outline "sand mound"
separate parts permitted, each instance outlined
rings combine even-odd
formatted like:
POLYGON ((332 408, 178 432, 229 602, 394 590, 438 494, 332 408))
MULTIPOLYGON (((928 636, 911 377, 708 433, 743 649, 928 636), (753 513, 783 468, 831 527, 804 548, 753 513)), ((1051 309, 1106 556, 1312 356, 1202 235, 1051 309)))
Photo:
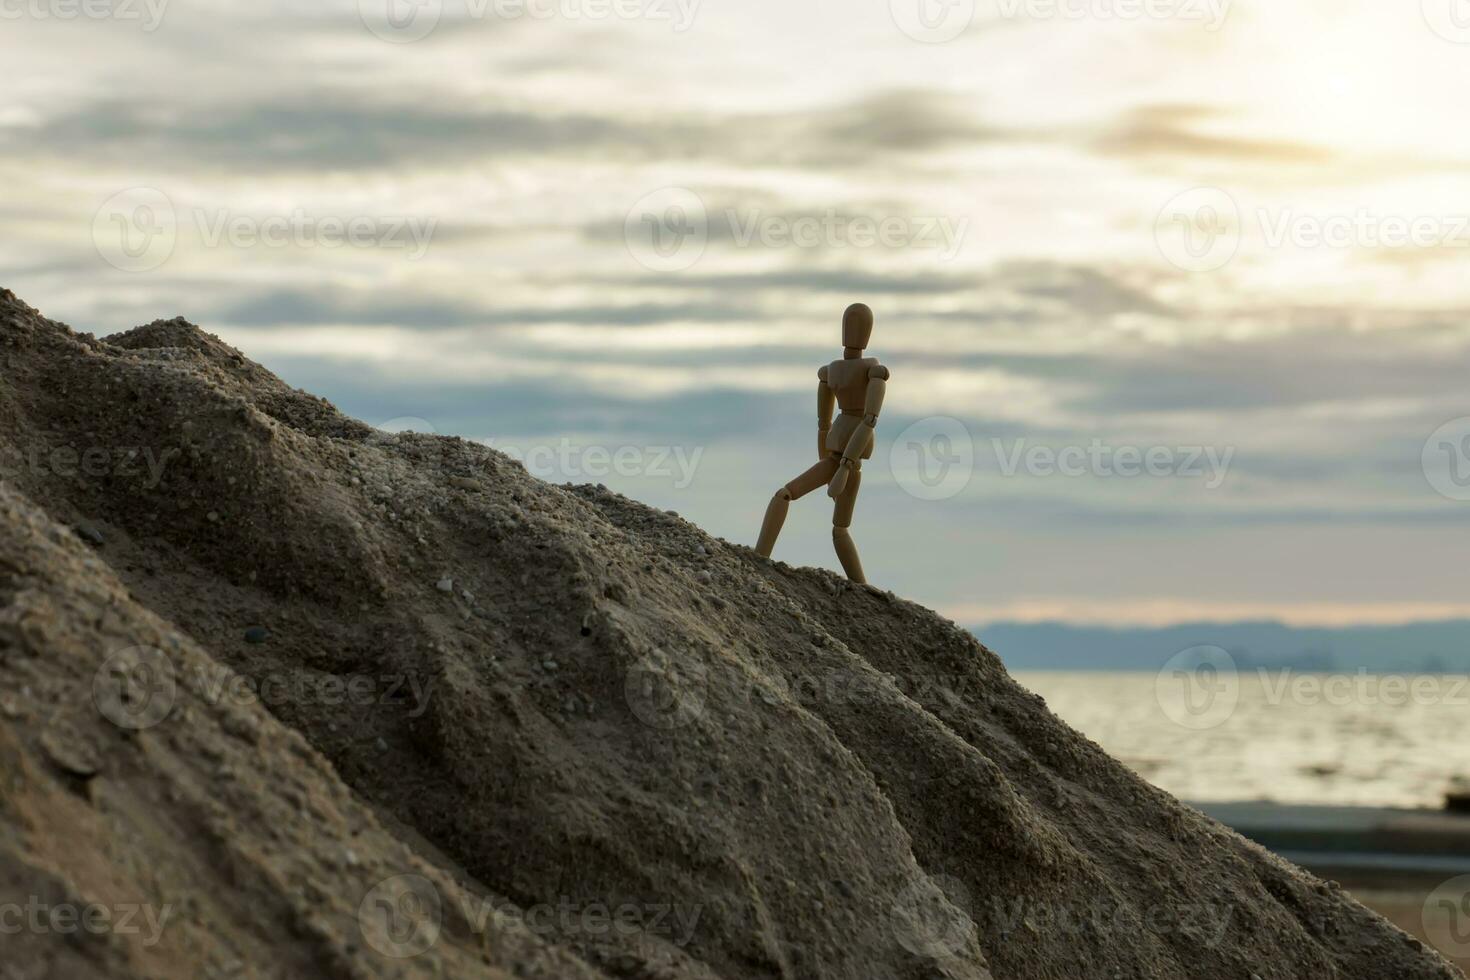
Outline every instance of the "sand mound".
POLYGON ((383 434, 347 418, 182 320, 160 321, 104 341, 76 334, 0 292, 0 927, 4 902, 152 910, 156 931, 30 929, 6 937, 0 976, 412 975, 673 978, 1430 978, 1456 975, 1432 953, 1346 897, 1146 785, 1054 717, 966 632, 923 608, 819 570, 787 568, 597 486, 549 486, 497 452, 452 438, 383 434))

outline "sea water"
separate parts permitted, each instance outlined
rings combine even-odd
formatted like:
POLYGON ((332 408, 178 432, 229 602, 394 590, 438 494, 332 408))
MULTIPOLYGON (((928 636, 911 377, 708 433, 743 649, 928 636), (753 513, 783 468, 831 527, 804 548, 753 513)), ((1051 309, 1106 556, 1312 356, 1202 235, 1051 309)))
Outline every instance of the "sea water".
POLYGON ((1445 792, 1459 781, 1470 781, 1470 677, 1455 675, 1300 674, 1289 671, 1244 671, 1227 677, 1123 672, 1016 672, 1018 682, 1044 697, 1057 715, 1149 781, 1181 799, 1201 801, 1262 800, 1284 803, 1441 808, 1445 792))

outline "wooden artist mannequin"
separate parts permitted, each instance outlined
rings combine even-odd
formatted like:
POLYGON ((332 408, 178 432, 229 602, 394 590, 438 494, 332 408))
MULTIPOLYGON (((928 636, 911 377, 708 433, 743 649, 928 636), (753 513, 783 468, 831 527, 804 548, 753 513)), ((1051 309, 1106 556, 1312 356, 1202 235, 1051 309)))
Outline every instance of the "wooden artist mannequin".
POLYGON ((861 479, 861 461, 872 456, 875 441, 874 432, 890 372, 874 358, 861 356, 870 339, 875 319, 870 308, 860 302, 847 308, 842 321, 843 358, 818 369, 818 462, 776 492, 767 508, 756 549, 758 553, 769 558, 792 502, 825 483, 835 503, 832 534, 835 549, 846 575, 854 582, 866 582, 856 547, 849 532, 861 479), (834 402, 840 413, 833 424, 834 402))

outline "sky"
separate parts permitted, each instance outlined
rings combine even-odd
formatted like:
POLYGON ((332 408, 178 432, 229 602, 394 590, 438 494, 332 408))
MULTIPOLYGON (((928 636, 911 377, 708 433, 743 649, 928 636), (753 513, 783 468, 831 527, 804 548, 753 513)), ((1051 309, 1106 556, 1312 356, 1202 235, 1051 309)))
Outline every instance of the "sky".
MULTIPOLYGON (((481 439, 555 482, 598 482, 684 516, 732 542, 753 543, 771 493, 814 461, 816 367, 839 356, 841 310, 863 300, 878 316, 871 349, 893 372, 852 528, 871 581, 972 625, 1009 619, 1121 625, 1268 618, 1316 626, 1470 615, 1463 583, 1470 501, 1470 137, 1462 106, 1470 78, 1470 4, 1462 0, 780 0, 389 0, 223 3, 212 0, 1 0, 0 282, 47 315, 99 336, 179 314, 367 423, 481 439)), ((794 504, 775 557, 831 568, 830 503, 821 490, 794 504)))

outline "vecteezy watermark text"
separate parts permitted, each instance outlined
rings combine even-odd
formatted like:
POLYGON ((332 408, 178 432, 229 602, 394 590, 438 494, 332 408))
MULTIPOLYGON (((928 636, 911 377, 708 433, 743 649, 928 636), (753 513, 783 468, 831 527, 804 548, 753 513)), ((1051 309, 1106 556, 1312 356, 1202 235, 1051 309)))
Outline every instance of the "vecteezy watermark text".
MULTIPOLYGON (((542 21, 639 21, 649 23, 668 23, 674 33, 685 33, 693 26, 702 0, 463 0, 455 5, 454 20, 475 22, 488 20, 509 21, 529 20, 542 21)), ((445 0, 358 0, 359 15, 365 27, 380 39, 399 44, 416 42, 432 34, 445 14, 445 0)))
POLYGON ((102 664, 93 676, 93 701, 100 713, 119 727, 137 732, 163 723, 173 712, 181 685, 210 706, 229 704, 245 707, 261 704, 272 708, 287 704, 332 707, 385 708, 417 719, 428 710, 435 680, 407 672, 330 674, 299 671, 249 676, 216 665, 181 671, 168 654, 156 647, 136 646, 115 651, 102 664))
POLYGON ((1228 929, 1234 910, 1230 905, 1205 903, 1156 903, 1145 906, 1102 900, 1061 903, 1027 899, 1023 897, 1007 899, 996 896, 991 898, 988 909, 980 909, 981 916, 989 912, 995 932, 1003 936, 1033 932, 1082 937, 1112 934, 1132 937, 1144 934, 1181 936, 1207 948, 1218 946, 1228 929))
POLYGON ((1024 438, 1015 440, 1008 448, 1002 439, 991 440, 1001 474, 1007 478, 1023 473, 1035 477, 1061 476, 1066 477, 1132 478, 1143 477, 1204 478, 1206 489, 1216 489, 1224 482, 1235 453, 1235 447, 1195 446, 1110 446, 1095 438, 1087 446, 1073 445, 1058 448, 1044 445, 1028 445, 1024 438))
POLYGON ((23 459, 33 475, 48 474, 70 479, 84 477, 95 479, 107 477, 138 481, 143 487, 150 489, 157 487, 169 462, 182 453, 178 447, 169 447, 156 452, 152 446, 90 446, 81 448, 63 445, 45 450, 32 446, 23 459))
POLYGON ((970 217, 882 215, 844 215, 833 209, 810 215, 769 215, 755 209, 743 213, 737 209, 727 209, 722 216, 737 247, 745 248, 757 243, 765 248, 834 249, 924 249, 938 251, 941 260, 948 261, 958 253, 970 224, 970 217))
POLYGON ((952 260, 963 246, 971 221, 970 217, 943 214, 845 213, 833 208, 806 214, 771 213, 759 208, 730 208, 710 213, 701 197, 689 188, 667 187, 643 196, 624 216, 624 240, 630 254, 640 264, 655 271, 670 272, 688 269, 701 259, 712 240, 742 248, 822 250, 873 249, 934 251, 942 261, 952 260))
POLYGON ((194 209, 190 211, 205 247, 214 248, 225 242, 234 248, 338 248, 342 247, 400 249, 408 250, 410 260, 417 260, 425 254, 438 222, 438 218, 318 215, 313 215, 300 207, 286 214, 263 216, 236 214, 227 209, 194 209))
MULTIPOLYGON (((522 927, 543 938, 597 938, 615 935, 626 937, 640 934, 661 937, 681 948, 692 940, 704 908, 700 905, 685 906, 672 901, 610 902, 575 900, 567 895, 522 907, 464 894, 457 910, 474 935, 485 936, 492 927, 499 930, 522 927)), ((408 958, 425 952, 435 944, 443 928, 444 903, 437 885, 419 874, 400 874, 376 883, 360 902, 357 922, 368 946, 391 958, 408 958)))
POLYGON ((1456 675, 1374 673, 1363 667, 1351 672, 1300 672, 1293 669, 1256 668, 1250 672, 1239 670, 1234 655, 1216 645, 1199 645, 1174 654, 1155 677, 1156 699, 1165 716, 1180 726, 1192 730, 1212 729, 1224 723, 1233 715, 1241 699, 1242 679, 1254 675, 1260 701, 1271 708, 1289 704, 1311 707, 1368 707, 1445 706, 1470 708, 1470 676, 1456 675))
POLYGON ((258 704, 274 707, 290 704, 297 705, 376 707, 402 706, 406 717, 417 718, 427 711, 435 680, 407 673, 355 674, 311 674, 299 671, 251 677, 221 668, 213 671, 199 670, 196 684, 190 685, 211 705, 227 703, 243 706, 258 704))
POLYGON ((531 932, 544 938, 555 937, 574 939, 581 937, 599 938, 614 935, 625 937, 640 934, 659 936, 682 948, 691 941, 703 911, 701 906, 686 907, 670 902, 626 902, 618 903, 574 901, 563 895, 556 902, 544 902, 520 908, 506 904, 498 907, 487 901, 473 903, 463 911, 472 929, 481 935, 492 918, 501 923, 518 920, 531 932))
POLYGON ((1123 21, 1166 20, 1202 23, 1207 31, 1214 32, 1222 27, 1230 12, 1231 0, 995 0, 1000 16, 1009 20, 1123 21))
POLYGON ((140 22, 142 31, 149 33, 156 31, 161 24, 170 0, 0 0, 0 20, 74 21, 78 20, 140 22))
POLYGON ((691 485, 703 454, 703 447, 636 445, 611 447, 599 445, 579 445, 563 437, 557 443, 523 446, 486 439, 483 444, 499 451, 522 463, 528 472, 544 480, 574 481, 588 479, 599 480, 612 476, 672 481, 673 489, 683 490, 691 485))
POLYGON ((33 894, 23 902, 0 902, 0 936, 11 936, 25 933, 69 935, 84 933, 95 935, 141 936, 140 942, 143 947, 152 947, 158 943, 173 911, 171 903, 158 906, 145 903, 49 902, 33 894))
POLYGON ((1341 212, 1310 212, 1289 208, 1242 208, 1232 194, 1220 188, 1204 186, 1189 189, 1174 196, 1161 210, 1155 222, 1155 240, 1162 254, 1172 264, 1188 272, 1211 272, 1231 263, 1245 241, 1268 249, 1341 250, 1470 249, 1470 214, 1384 213, 1363 207, 1341 212))
POLYGON ((113 267, 126 272, 145 272, 159 267, 173 255, 182 229, 191 229, 203 247, 212 249, 227 246, 237 249, 328 249, 349 248, 403 251, 411 262, 427 253, 438 224, 438 218, 406 215, 348 215, 310 212, 301 206, 276 214, 245 214, 226 208, 176 208, 169 196, 156 188, 136 187, 119 192, 103 203, 93 217, 92 237, 99 255, 113 267))

